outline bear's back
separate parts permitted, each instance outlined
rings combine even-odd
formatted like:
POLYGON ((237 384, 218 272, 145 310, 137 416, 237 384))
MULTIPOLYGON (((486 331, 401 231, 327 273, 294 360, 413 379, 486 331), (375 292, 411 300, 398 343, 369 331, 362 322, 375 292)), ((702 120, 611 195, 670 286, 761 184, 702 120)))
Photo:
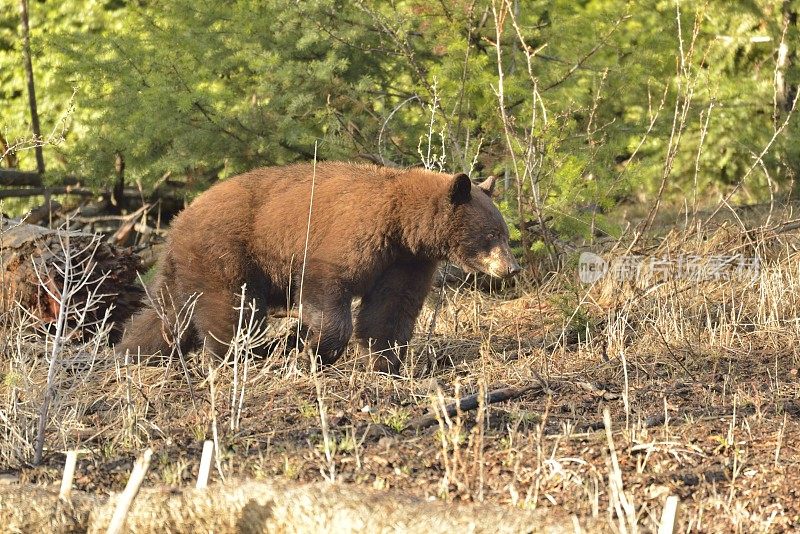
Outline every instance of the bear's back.
POLYGON ((404 226, 419 227, 419 218, 427 213, 431 199, 440 194, 445 175, 420 169, 397 169, 365 164, 323 162, 317 164, 305 163, 256 169, 220 182, 198 197, 178 218, 173 227, 173 244, 177 247, 208 250, 228 250, 232 245, 263 257, 278 255, 283 258, 303 257, 307 244, 312 253, 331 259, 355 256, 379 248, 385 248, 388 235, 397 235, 396 224, 400 210, 406 214, 404 226))
POLYGON ((399 169, 393 169, 370 164, 335 162, 320 162, 315 165, 311 163, 300 163, 283 166, 258 168, 234 177, 229 181, 237 181, 260 192, 267 192, 275 190, 287 190, 299 187, 310 190, 310 186, 312 182, 317 186, 323 187, 331 185, 344 186, 356 186, 379 187, 391 182, 406 171, 399 169))

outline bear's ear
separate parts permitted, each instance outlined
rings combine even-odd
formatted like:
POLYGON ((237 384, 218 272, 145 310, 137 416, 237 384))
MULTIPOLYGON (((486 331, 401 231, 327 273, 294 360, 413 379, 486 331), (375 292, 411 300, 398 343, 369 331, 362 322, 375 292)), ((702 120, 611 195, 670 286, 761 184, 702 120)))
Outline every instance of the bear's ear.
POLYGON ((497 179, 495 176, 490 176, 477 186, 483 191, 490 197, 492 197, 494 192, 495 186, 497 179))
POLYGON ((451 203, 455 205, 465 204, 471 200, 471 190, 472 184, 469 178, 466 174, 460 173, 454 176, 450 186, 449 195, 451 203))

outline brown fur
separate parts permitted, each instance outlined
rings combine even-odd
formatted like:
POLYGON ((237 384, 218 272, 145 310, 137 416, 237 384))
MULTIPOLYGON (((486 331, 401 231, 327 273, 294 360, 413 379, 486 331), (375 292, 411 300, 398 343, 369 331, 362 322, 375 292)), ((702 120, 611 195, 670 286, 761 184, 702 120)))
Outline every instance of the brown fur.
MULTIPOLYGON (((392 348, 408 344, 438 261, 448 259, 472 269, 486 271, 490 255, 495 269, 501 256, 504 276, 519 270, 508 248, 508 229, 486 191, 470 183, 463 174, 455 176, 418 169, 402 170, 342 163, 324 163, 260 169, 223 181, 197 198, 173 223, 169 242, 150 293, 168 291, 178 307, 194 293, 200 293, 193 319, 194 334, 187 343, 197 342, 210 333, 220 340, 230 339, 234 332, 239 293, 243 283, 266 316, 299 303, 302 277, 303 322, 323 363, 333 362, 342 354, 354 329, 350 304, 355 296, 362 299, 355 319, 355 333, 361 344, 384 354, 376 364, 376 369, 397 371, 403 350, 398 353, 392 348)), ((157 314, 148 309, 131 320, 119 348, 150 353, 168 349, 157 314)), ((215 353, 224 354, 226 347, 209 337, 205 340, 215 353)))

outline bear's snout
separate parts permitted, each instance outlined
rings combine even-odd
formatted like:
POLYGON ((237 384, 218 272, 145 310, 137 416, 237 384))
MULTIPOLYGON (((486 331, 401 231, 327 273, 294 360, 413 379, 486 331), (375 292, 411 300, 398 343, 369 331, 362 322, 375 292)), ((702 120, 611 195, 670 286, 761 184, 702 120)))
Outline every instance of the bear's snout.
POLYGON ((505 278, 512 277, 519 273, 522 269, 517 261, 509 249, 505 253, 505 263, 503 267, 505 271, 501 276, 505 278))
POLYGON ((483 271, 488 274, 495 277, 504 278, 512 277, 520 272, 521 268, 519 264, 508 246, 499 245, 493 248, 488 255, 480 259, 483 266, 483 271))

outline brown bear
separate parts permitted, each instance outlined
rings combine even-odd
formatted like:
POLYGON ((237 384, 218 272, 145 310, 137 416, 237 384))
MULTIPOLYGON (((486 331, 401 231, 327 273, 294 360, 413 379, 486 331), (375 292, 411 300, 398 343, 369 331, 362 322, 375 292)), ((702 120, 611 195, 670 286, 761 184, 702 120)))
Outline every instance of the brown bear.
MULTIPOLYGON (((177 308, 194 294, 199 294, 191 324, 183 343, 191 348, 204 340, 212 351, 223 356, 237 324, 239 297, 243 283, 263 316, 296 314, 296 307, 302 301, 302 323, 309 333, 307 340, 323 364, 333 363, 344 351, 354 330, 359 343, 379 355, 374 369, 397 373, 439 261, 449 260, 465 268, 501 277, 514 275, 521 269, 510 251, 508 227, 491 199, 494 178, 474 186, 466 174, 445 174, 417 168, 403 170, 362 164, 322 163, 259 169, 225 180, 202 194, 175 219, 149 295, 168 293, 177 308), (353 325, 351 303, 356 297, 361 298, 353 325)), ((158 314, 148 308, 132 318, 117 349, 150 354, 169 349, 158 314)))

